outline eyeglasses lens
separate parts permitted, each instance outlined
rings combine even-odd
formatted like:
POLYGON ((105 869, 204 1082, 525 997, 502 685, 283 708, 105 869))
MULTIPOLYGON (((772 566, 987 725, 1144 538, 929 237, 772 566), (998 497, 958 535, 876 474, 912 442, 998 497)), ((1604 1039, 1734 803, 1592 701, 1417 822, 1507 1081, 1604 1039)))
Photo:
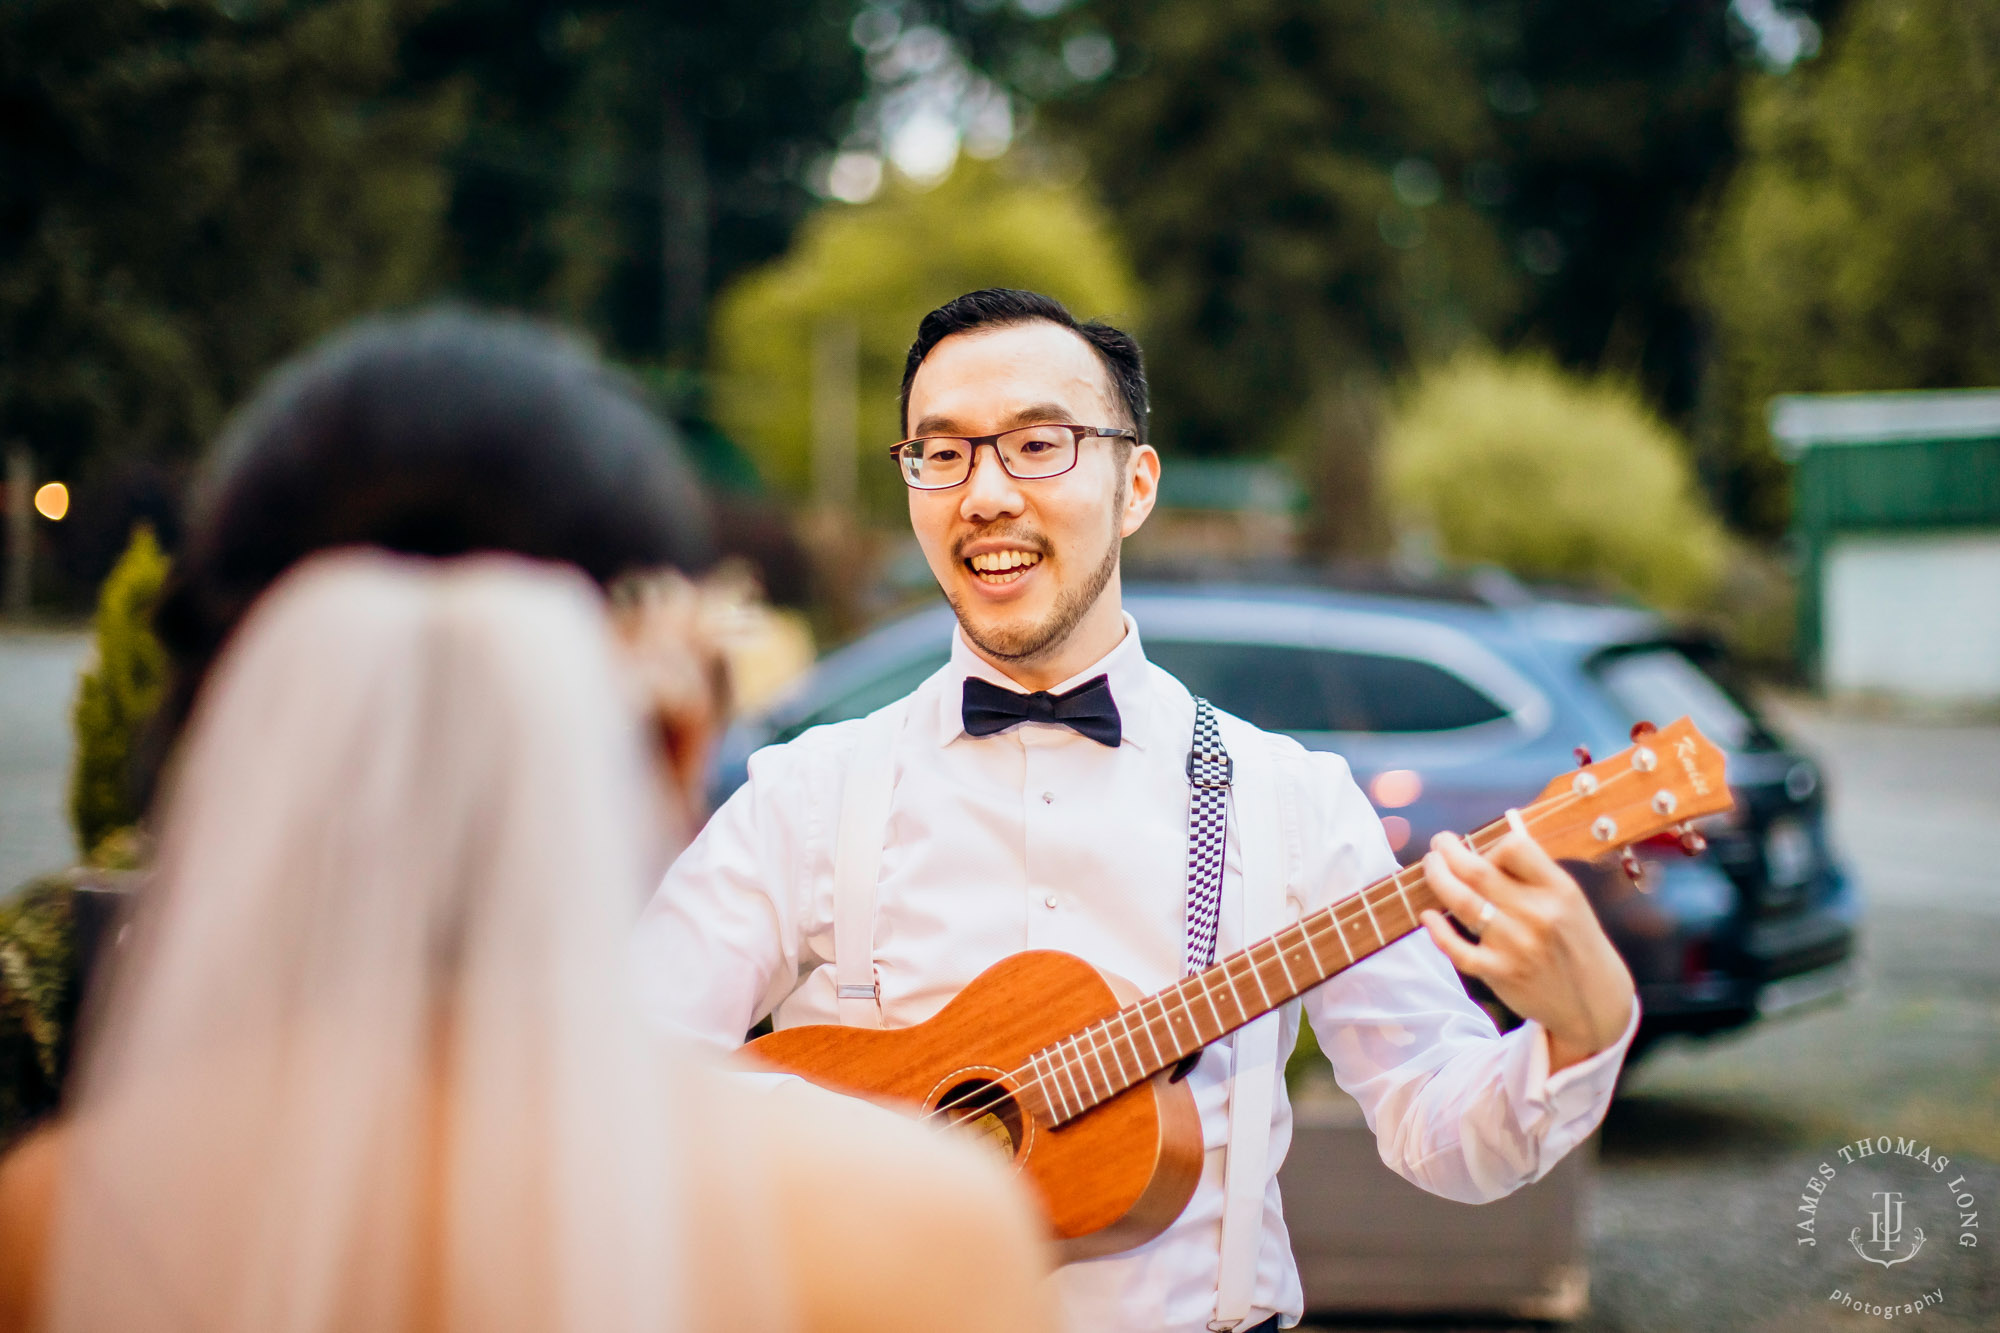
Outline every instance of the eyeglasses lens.
MULTIPOLYGON (((1032 479, 1059 475, 1074 466, 1077 445, 1073 432, 1064 426, 1031 426, 1004 433, 994 442, 1006 472, 1018 479, 1032 479)), ((974 451, 963 438, 934 437, 914 440, 904 444, 900 457, 907 485, 921 489, 940 489, 958 485, 969 476, 974 451)))

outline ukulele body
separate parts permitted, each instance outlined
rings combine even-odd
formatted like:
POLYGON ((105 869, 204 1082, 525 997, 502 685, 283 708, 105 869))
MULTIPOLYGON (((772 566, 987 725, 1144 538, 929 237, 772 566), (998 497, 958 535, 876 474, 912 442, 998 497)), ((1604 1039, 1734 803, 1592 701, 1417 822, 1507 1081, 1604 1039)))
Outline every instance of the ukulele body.
POLYGON ((987 1135, 1037 1194, 1065 1262, 1127 1250, 1160 1234, 1181 1214, 1194 1191, 1204 1162, 1201 1128, 1192 1090, 1163 1073, 1147 1079, 1055 1129, 1010 1095, 1006 1077, 1040 1051, 1140 998, 1132 986, 1065 952, 1041 950, 1012 955, 985 971, 931 1020, 894 1031, 820 1024, 782 1029, 748 1044, 744 1053, 765 1066, 802 1077, 824 1088, 922 1114, 949 1100, 972 1111, 961 1127, 987 1135))

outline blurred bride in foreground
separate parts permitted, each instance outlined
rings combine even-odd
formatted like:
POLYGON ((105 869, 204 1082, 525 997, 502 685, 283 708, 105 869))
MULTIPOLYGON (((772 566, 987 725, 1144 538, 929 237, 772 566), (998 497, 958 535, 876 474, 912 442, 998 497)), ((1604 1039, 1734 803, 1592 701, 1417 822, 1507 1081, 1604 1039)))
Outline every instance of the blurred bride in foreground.
POLYGON ((674 780, 660 760, 638 681, 596 588, 576 572, 499 556, 440 563, 352 551, 308 560, 258 600, 205 684, 166 790, 157 879, 138 907, 64 1120, 0 1162, 0 1329, 312 1331, 331 1330, 1015 1330, 1053 1326, 1031 1214, 997 1166, 882 1112, 808 1089, 757 1092, 643 1031, 622 988, 624 947, 634 908, 689 830, 670 828, 674 780))

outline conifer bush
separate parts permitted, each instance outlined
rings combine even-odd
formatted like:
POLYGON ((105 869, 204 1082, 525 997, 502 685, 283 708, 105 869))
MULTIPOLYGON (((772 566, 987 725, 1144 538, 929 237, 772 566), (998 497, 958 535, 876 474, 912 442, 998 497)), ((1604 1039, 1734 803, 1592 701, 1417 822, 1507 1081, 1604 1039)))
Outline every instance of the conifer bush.
POLYGON ((1458 561, 1497 564, 1523 577, 1587 584, 1631 595, 1670 612, 1710 610, 1732 555, 1732 544, 1698 489, 1683 441, 1650 410, 1633 387, 1612 377, 1576 377, 1545 357, 1469 351, 1421 373, 1401 394, 1384 432, 1382 469, 1400 526, 1432 535, 1444 554, 1458 561))
POLYGON ((130 772, 136 741, 164 694, 167 667, 164 649, 151 630, 151 616, 170 565, 149 526, 137 526, 126 549, 101 588, 95 623, 95 661, 81 678, 74 710, 75 753, 71 787, 71 814, 79 849, 88 857, 106 838, 137 823, 130 772))

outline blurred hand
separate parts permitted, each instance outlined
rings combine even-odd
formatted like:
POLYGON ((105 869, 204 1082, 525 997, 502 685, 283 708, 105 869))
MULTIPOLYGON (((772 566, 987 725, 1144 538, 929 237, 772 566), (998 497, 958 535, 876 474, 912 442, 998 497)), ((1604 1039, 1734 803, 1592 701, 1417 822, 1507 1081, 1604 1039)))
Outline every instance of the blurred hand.
POLYGON ((670 571, 618 580, 611 592, 611 620, 658 742, 668 812, 682 840, 689 839, 705 820, 705 780, 713 746, 727 717, 729 697, 728 669, 714 622, 727 610, 718 603, 737 595, 735 587, 713 588, 670 571))
POLYGON ((1616 1043, 1630 1020, 1636 991, 1629 971, 1604 932, 1578 884, 1532 838, 1517 830, 1508 834, 1483 857, 1450 832, 1437 835, 1423 861, 1427 882, 1452 916, 1480 935, 1477 943, 1468 943, 1436 909, 1420 916, 1432 939, 1462 973, 1480 979, 1515 1013, 1540 1023, 1548 1035, 1551 1072, 1576 1064, 1616 1043), (1495 910, 1482 927, 1481 919, 1489 902, 1495 910))

